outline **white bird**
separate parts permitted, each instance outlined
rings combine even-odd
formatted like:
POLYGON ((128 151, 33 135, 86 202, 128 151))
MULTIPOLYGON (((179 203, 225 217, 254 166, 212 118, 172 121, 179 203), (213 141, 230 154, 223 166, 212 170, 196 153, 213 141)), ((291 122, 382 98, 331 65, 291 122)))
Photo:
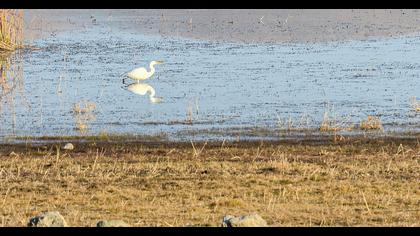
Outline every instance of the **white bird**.
POLYGON ((150 70, 151 71, 147 71, 144 67, 137 68, 127 73, 127 76, 130 78, 138 81, 147 79, 151 77, 155 72, 155 70, 154 65, 163 63, 163 61, 151 61, 149 66, 150 70))
POLYGON ((147 84, 141 83, 133 83, 129 85, 128 84, 127 89, 130 91, 136 94, 144 96, 145 95, 150 92, 149 97, 150 101, 153 103, 160 103, 162 100, 162 98, 158 97, 155 96, 155 91, 153 87, 147 84))

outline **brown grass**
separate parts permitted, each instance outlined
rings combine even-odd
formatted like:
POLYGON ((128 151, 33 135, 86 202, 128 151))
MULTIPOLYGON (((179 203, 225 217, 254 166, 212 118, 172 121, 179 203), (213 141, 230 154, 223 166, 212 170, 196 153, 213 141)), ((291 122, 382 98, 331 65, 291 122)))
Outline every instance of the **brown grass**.
POLYGON ((382 129, 382 125, 381 121, 379 117, 372 116, 368 116, 367 119, 367 120, 362 121, 360 125, 360 128, 364 130, 377 130, 382 129))
POLYGON ((183 226, 187 225, 210 226, 219 226, 224 214, 239 215, 257 212, 271 225, 296 226, 334 225, 349 226, 419 226, 420 219, 419 164, 420 146, 415 142, 407 143, 379 142, 327 143, 321 145, 253 142, 229 143, 193 143, 177 144, 171 143, 139 144, 100 144, 95 142, 75 144, 75 150, 67 152, 59 151, 54 144, 39 146, 0 145, 0 225, 5 226, 24 226, 30 217, 44 211, 59 211, 72 226, 92 226, 98 221, 104 219, 121 219, 135 226, 183 226))
POLYGON ((0 9, 0 50, 12 51, 22 46, 23 44, 23 10, 9 9, 0 9))
POLYGON ((334 106, 327 105, 325 113, 324 111, 324 113, 323 118, 320 125, 320 131, 323 132, 330 132, 349 131, 353 130, 354 126, 355 125, 349 125, 350 117, 351 116, 345 117, 339 115, 335 112, 334 111, 334 106))
POLYGON ((338 125, 336 121, 337 120, 333 120, 328 116, 328 112, 325 112, 323 118, 322 122, 321 120, 320 131, 323 132, 336 132, 341 130, 343 128, 339 126, 338 125))

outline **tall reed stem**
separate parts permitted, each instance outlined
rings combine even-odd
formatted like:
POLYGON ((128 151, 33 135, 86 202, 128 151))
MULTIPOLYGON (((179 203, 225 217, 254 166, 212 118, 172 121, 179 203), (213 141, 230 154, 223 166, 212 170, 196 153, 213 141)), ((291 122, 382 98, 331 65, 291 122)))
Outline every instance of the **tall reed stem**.
POLYGON ((0 51, 12 51, 19 48, 23 47, 23 10, 19 9, 0 9, 0 51))

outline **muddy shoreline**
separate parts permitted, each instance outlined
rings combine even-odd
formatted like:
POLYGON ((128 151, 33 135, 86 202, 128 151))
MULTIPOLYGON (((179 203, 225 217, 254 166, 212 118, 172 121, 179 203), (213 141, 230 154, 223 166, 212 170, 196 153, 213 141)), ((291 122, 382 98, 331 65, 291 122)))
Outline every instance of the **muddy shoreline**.
POLYGON ((140 150, 143 148, 158 149, 162 148, 169 149, 190 149, 192 145, 205 146, 209 148, 215 148, 227 145, 237 148, 257 148, 263 146, 291 146, 295 145, 300 146, 309 146, 319 148, 328 146, 335 147, 350 145, 367 147, 370 150, 380 150, 381 147, 388 146, 394 146, 398 147, 399 145, 418 146, 420 138, 416 136, 410 137, 379 137, 357 136, 319 136, 310 138, 302 139, 291 138, 282 140, 266 140, 262 139, 248 140, 241 140, 207 141, 203 140, 195 141, 184 141, 158 140, 158 138, 150 139, 126 139, 122 137, 112 138, 105 138, 92 136, 90 137, 61 137, 61 141, 58 137, 46 137, 38 139, 30 139, 17 143, 0 143, 0 155, 8 155, 12 152, 17 152, 30 153, 37 150, 52 150, 61 149, 67 143, 72 143, 75 147, 74 152, 86 152, 98 149, 110 150, 115 148, 119 148, 135 150, 140 150))
POLYGON ((306 43, 349 40, 362 40, 377 37, 391 37, 405 35, 420 32, 420 11, 416 9, 279 9, 245 9, 241 10, 237 9, 194 9, 190 10, 184 9, 137 9, 125 10, 121 9, 115 10, 51 10, 34 9, 25 11, 25 21, 27 26, 25 35, 29 40, 41 37, 49 37, 62 30, 81 30, 93 24, 101 24, 111 28, 116 28, 139 33, 220 41, 251 43, 306 43))

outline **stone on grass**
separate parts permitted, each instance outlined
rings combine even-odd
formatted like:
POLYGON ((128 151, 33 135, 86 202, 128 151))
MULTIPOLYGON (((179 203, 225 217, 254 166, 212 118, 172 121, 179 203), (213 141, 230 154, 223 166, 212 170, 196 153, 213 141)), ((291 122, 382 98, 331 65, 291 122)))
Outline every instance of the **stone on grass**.
POLYGON ((55 212, 46 212, 34 217, 29 220, 28 226, 31 227, 67 227, 68 225, 63 216, 58 212, 54 211, 55 212))
POLYGON ((257 214, 253 214, 249 215, 236 217, 229 215, 227 215, 223 218, 222 227, 266 227, 268 226, 266 222, 262 217, 257 214))
POLYGON ((62 148, 65 150, 73 150, 74 149, 74 145, 72 143, 69 143, 65 144, 66 145, 62 148))
POLYGON ((131 226, 127 223, 121 220, 103 220, 98 222, 97 223, 96 227, 129 227, 131 226))

